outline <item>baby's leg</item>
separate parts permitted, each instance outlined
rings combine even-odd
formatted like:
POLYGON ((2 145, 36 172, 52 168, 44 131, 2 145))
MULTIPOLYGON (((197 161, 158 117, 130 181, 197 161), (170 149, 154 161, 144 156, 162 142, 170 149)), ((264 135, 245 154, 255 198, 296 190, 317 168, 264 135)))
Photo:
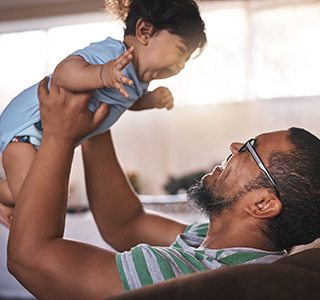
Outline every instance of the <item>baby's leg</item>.
POLYGON ((7 184, 12 194, 14 204, 17 197, 23 182, 33 161, 37 151, 34 145, 28 143, 18 142, 11 142, 6 148, 3 153, 2 160, 7 180, 7 184))
POLYGON ((14 206, 15 203, 10 189, 9 188, 7 179, 4 179, 0 181, 0 203, 6 206, 10 206, 8 207, 14 206))
POLYGON ((0 223, 1 223, 8 228, 10 228, 11 224, 11 222, 13 214, 13 207, 9 207, 4 205, 0 203, 0 223))

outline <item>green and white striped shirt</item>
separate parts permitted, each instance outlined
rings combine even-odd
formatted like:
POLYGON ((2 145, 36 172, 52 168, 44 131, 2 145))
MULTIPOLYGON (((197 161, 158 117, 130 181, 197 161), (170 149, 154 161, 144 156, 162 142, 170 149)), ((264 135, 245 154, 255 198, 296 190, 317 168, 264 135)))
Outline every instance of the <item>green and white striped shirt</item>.
POLYGON ((117 265, 124 288, 127 291, 173 278, 197 272, 234 265, 252 263, 271 263, 287 255, 286 251, 273 252, 250 248, 245 248, 207 249, 197 249, 202 243, 207 233, 209 224, 193 224, 188 227, 184 234, 180 234, 174 243, 169 247, 155 247, 144 244, 140 244, 129 251, 117 254, 116 259, 117 265))

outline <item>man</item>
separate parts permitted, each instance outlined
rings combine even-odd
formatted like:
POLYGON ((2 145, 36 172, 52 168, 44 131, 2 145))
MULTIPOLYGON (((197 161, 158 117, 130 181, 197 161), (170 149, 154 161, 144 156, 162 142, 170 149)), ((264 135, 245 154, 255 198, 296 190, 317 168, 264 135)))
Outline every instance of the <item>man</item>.
POLYGON ((88 110, 89 94, 71 94, 53 85, 48 93, 45 79, 39 86, 40 111, 42 116, 44 132, 42 144, 22 187, 17 200, 8 245, 8 267, 11 273, 31 292, 39 299, 103 299, 130 289, 189 273, 241 263, 270 263, 286 255, 285 249, 296 244, 310 242, 319 236, 320 230, 320 164, 320 141, 308 132, 298 129, 262 134, 244 144, 236 143, 231 144, 231 154, 223 164, 204 177, 199 185, 189 190, 189 199, 211 218, 209 225, 187 225, 143 210, 141 203, 129 184, 117 160, 110 132, 92 138, 83 144, 83 153, 88 197, 91 209, 103 238, 117 250, 130 252, 116 253, 85 244, 63 239, 64 222, 68 192, 68 182, 74 147, 80 139, 99 126, 108 113, 107 106, 101 106, 93 116, 88 110))

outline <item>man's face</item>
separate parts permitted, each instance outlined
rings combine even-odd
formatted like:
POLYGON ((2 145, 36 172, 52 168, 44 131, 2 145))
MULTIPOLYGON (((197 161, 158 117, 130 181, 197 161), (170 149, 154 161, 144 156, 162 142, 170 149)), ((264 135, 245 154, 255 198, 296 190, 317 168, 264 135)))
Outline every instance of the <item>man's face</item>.
POLYGON ((215 183, 212 184, 211 191, 204 185, 202 181, 199 183, 192 187, 187 190, 187 197, 189 202, 193 205, 198 208, 203 215, 213 220, 220 216, 221 213, 232 206, 239 198, 236 196, 232 198, 227 198, 222 196, 217 192, 215 187, 215 183))
MULTIPOLYGON (((230 207, 247 193, 246 187, 262 173, 252 156, 248 151, 238 152, 239 148, 244 144, 235 142, 230 145, 231 153, 221 165, 215 167, 212 172, 204 176, 199 184, 188 191, 188 199, 197 206, 206 214, 211 213, 211 217, 215 218, 219 216, 221 212, 230 207)), ((268 159, 273 151, 289 152, 291 145, 286 138, 288 131, 279 131, 275 132, 262 134, 256 137, 256 141, 254 145, 254 149, 267 169, 268 169, 268 159)))

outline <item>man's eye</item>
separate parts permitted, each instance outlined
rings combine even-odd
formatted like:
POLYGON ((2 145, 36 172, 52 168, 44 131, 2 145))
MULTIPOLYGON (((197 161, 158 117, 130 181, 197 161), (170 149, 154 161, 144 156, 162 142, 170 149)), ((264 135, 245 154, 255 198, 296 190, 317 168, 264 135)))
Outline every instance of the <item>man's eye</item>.
POLYGON ((248 151, 248 150, 247 146, 244 146, 241 151, 242 152, 248 151))

